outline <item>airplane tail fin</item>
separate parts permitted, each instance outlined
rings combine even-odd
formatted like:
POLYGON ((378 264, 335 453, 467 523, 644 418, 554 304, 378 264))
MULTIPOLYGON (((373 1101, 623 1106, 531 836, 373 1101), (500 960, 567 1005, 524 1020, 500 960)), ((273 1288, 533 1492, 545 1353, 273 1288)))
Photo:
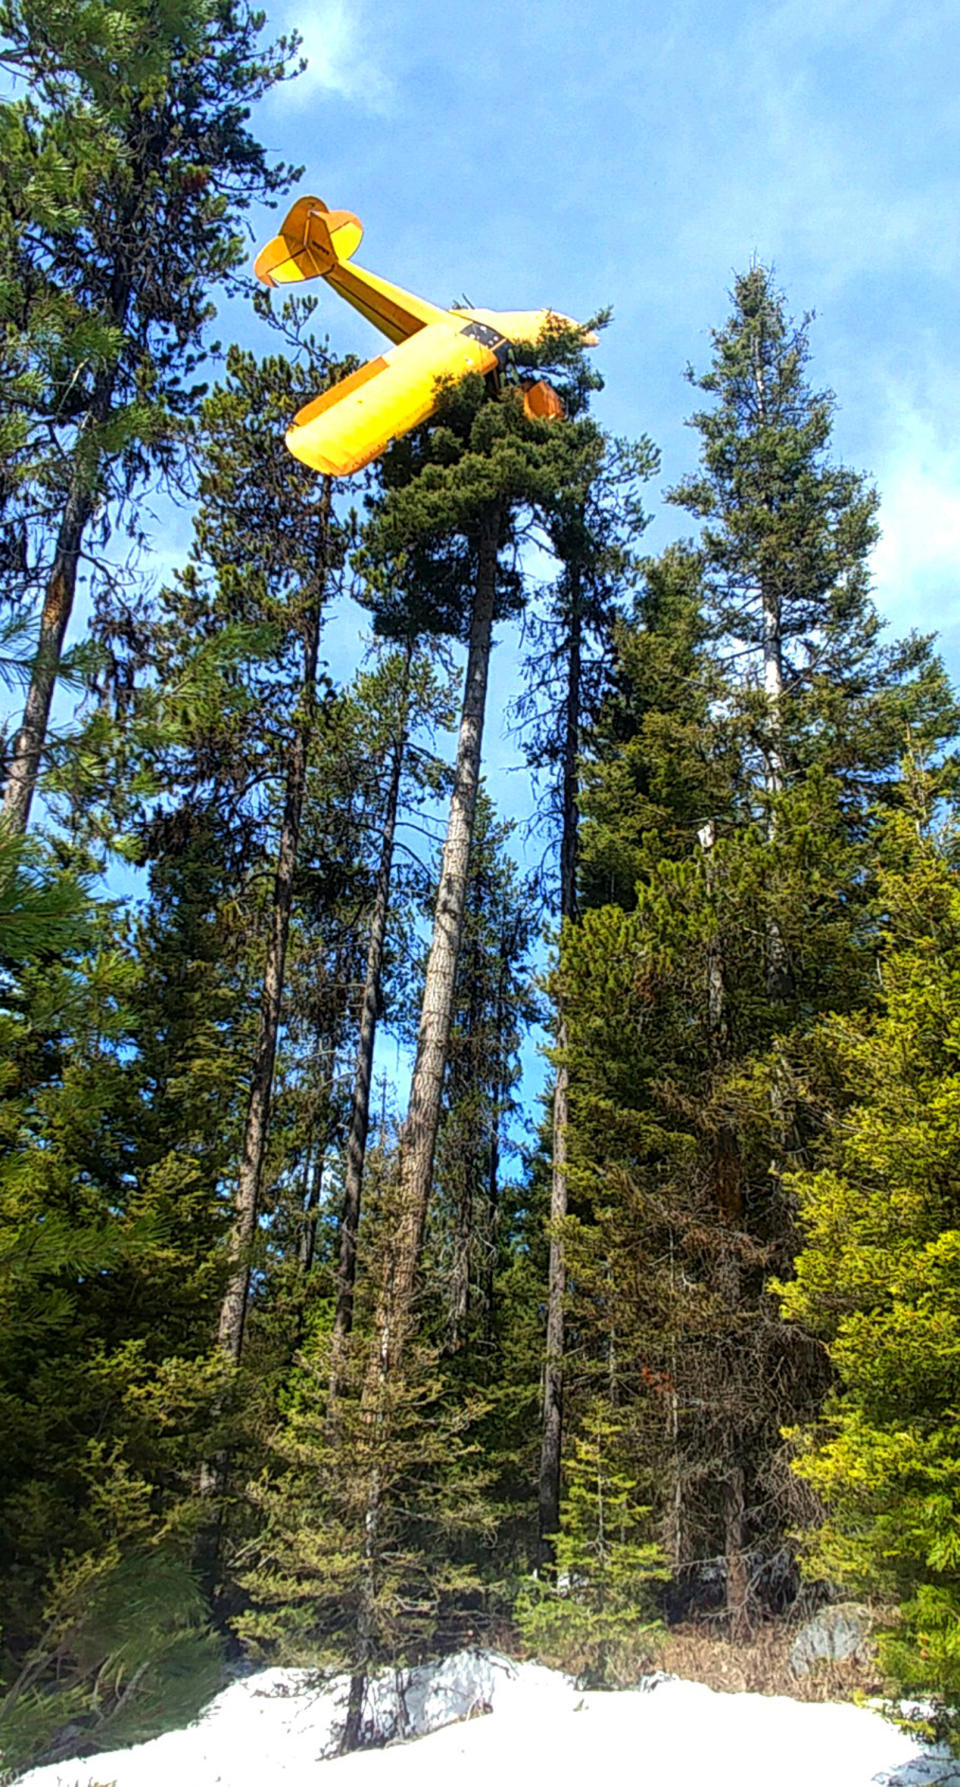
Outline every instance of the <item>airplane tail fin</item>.
POLYGON ((346 211, 331 211, 323 201, 313 196, 305 196, 297 200, 285 218, 280 231, 258 254, 254 268, 256 276, 268 286, 298 282, 326 274, 353 255, 362 238, 362 226, 356 216, 346 211))

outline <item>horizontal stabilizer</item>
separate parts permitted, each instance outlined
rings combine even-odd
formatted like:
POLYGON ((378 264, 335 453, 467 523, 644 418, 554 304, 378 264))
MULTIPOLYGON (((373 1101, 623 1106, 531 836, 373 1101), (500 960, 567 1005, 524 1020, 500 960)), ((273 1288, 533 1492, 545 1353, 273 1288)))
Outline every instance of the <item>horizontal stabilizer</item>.
POLYGON ((269 286, 298 282, 325 275, 351 257, 362 239, 362 226, 354 214, 346 211, 330 211, 323 201, 313 196, 305 196, 297 200, 286 216, 280 231, 257 256, 254 269, 257 277, 269 286))

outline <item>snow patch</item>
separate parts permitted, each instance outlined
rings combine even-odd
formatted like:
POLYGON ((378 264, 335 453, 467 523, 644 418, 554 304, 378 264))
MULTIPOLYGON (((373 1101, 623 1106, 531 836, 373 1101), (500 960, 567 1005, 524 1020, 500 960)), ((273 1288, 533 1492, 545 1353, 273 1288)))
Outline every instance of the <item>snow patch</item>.
POLYGON ((556 1787, 657 1787, 890 1787, 960 1787, 960 1768, 944 1751, 924 1747, 871 1709, 744 1694, 718 1694, 705 1686, 667 1677, 619 1693, 579 1692, 567 1678, 534 1663, 517 1664, 495 1653, 470 1651, 397 1675, 387 1672, 371 1685, 365 1717, 387 1747, 336 1758, 331 1754, 343 1719, 348 1682, 345 1676, 321 1686, 310 1671, 271 1668, 234 1683, 216 1698, 195 1725, 135 1747, 29 1772, 19 1787, 290 1787, 327 1787, 465 1787, 522 1787, 541 1779, 556 1787))

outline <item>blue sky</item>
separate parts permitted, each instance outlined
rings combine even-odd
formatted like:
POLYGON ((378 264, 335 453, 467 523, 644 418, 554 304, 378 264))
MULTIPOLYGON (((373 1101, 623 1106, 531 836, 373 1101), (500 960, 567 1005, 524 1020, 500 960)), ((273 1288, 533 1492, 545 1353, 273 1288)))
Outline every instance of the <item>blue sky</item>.
MULTIPOLYGON (((305 164, 304 187, 359 214, 367 232, 358 260, 439 300, 507 307, 547 305, 580 316, 612 303, 615 318, 597 354, 607 385, 596 406, 602 422, 617 433, 650 433, 663 452, 663 474, 651 489, 653 547, 686 530, 683 517, 660 502, 660 491, 693 466, 696 440, 683 425, 693 400, 682 369, 708 363, 710 329, 724 321, 732 276, 756 255, 774 266, 794 312, 814 309, 812 379, 837 393, 836 455, 873 476, 881 490, 883 535, 874 564, 878 605, 900 630, 912 624, 939 630, 954 673, 960 675, 960 440, 960 358, 957 331, 960 10, 924 0, 910 8, 883 0, 789 0, 770 5, 681 0, 670 9, 597 0, 587 9, 551 0, 483 0, 468 9, 430 0, 308 0, 271 12, 271 26, 299 28, 310 63, 307 74, 269 97, 257 117, 268 145, 305 164)), ((322 317, 337 343, 367 353, 379 339, 322 288, 322 317)))
MULTIPOLYGON (((256 122, 269 147, 305 165, 302 187, 359 214, 367 232, 357 260, 438 300, 507 308, 546 305, 582 318, 609 303, 615 316, 596 354, 607 385, 595 404, 600 421, 616 434, 649 434, 662 450, 663 472, 650 486, 651 550, 691 530, 689 519, 663 502, 661 493, 695 465, 696 440, 684 423, 695 403, 683 369, 708 365, 711 329, 725 321, 733 276, 756 256, 774 268, 794 314, 813 310, 811 382, 836 391, 835 456, 870 475, 880 489, 882 534, 873 565, 877 605, 896 630, 937 630, 954 679, 960 680, 960 349, 957 338, 960 10, 928 0, 894 6, 889 0, 786 0, 771 5, 679 0, 672 8, 598 0, 586 9, 562 0, 483 0, 468 9, 430 0, 308 0, 271 15, 272 25, 301 31, 309 70, 266 100, 256 122)), ((492 790, 502 810, 519 816, 530 809, 529 785, 501 717, 516 679, 516 640, 503 635, 495 658, 485 754, 492 790)), ((372 354, 379 338, 320 285, 321 319, 337 346, 372 354)), ((346 666, 356 646, 357 617, 346 616, 327 633, 330 658, 346 666)), ((527 1087, 541 1077, 528 1049, 527 1087)))
MULTIPOLYGON (((711 328, 723 324, 732 277, 756 255, 773 266, 795 314, 814 309, 812 382, 836 391, 835 456, 872 476, 880 489, 883 536, 873 558, 877 604, 897 629, 937 630, 954 679, 960 681, 960 352, 957 328, 960 10, 937 0, 786 0, 771 4, 678 0, 672 8, 597 0, 587 9, 559 0, 480 0, 470 8, 435 0, 267 0, 271 30, 299 29, 310 64, 305 75, 267 96, 253 126, 273 151, 305 166, 302 188, 357 213, 366 227, 360 262, 438 300, 513 309, 545 305, 581 317, 612 304, 615 317, 596 354, 607 385, 595 404, 600 421, 616 434, 648 433, 661 448, 664 468, 649 490, 651 550, 690 530, 686 517, 662 502, 662 491, 694 467, 697 441, 683 423, 695 403, 683 367, 708 365, 711 328)), ((485 760, 499 807, 518 816, 529 810, 529 784, 502 720, 516 677, 516 639, 505 632, 494 664, 485 760)), ((382 340, 321 284, 319 321, 337 348, 370 355, 382 340)), ((325 645, 332 668, 345 674, 358 656, 359 614, 333 616, 325 645)), ((159 577, 187 553, 189 518, 163 516, 154 560, 159 577)), ((269 334, 232 303, 217 328, 268 350, 269 334)), ((251 255, 277 224, 267 210, 252 215, 251 255)))

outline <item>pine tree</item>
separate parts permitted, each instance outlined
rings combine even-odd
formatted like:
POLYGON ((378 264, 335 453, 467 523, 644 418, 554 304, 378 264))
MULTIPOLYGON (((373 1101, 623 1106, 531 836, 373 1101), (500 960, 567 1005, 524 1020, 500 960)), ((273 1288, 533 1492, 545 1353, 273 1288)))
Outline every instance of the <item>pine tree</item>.
POLYGON ((481 786, 472 842, 468 883, 435 1176, 435 1192, 426 1241, 426 1275, 433 1294, 426 1322, 448 1355, 459 1355, 464 1378, 487 1390, 497 1379, 495 1283, 502 1252, 498 1230, 502 1171, 509 1147, 508 1124, 514 1112, 520 1042, 537 1013, 529 957, 540 907, 533 888, 507 853, 513 826, 497 821, 489 796, 481 786))
POLYGON ((566 1491, 556 1543, 556 1578, 532 1582, 518 1604, 518 1624, 522 1637, 538 1658, 573 1675, 578 1685, 588 1689, 631 1686, 650 1665, 661 1631, 652 1584, 666 1575, 661 1553, 649 1536, 649 1509, 636 1505, 636 1487, 617 1456, 623 1429, 599 1406, 588 1411, 566 1464, 566 1491))
POLYGON ((468 1597, 479 1581, 468 1551, 490 1533, 491 1519, 483 1498, 483 1472, 469 1433, 481 1406, 444 1378, 435 1350, 418 1339, 407 1344, 403 1371, 377 1377, 378 1395, 370 1409, 371 1366, 382 1344, 374 1314, 392 1265, 392 1232, 396 1221, 397 1161, 377 1150, 368 1164, 363 1249, 365 1271, 357 1286, 353 1327, 340 1346, 335 1421, 330 1420, 331 1336, 317 1330, 299 1358, 288 1383, 286 1419, 276 1436, 272 1467, 250 1491, 260 1518, 259 1534, 247 1551, 256 1560, 242 1580, 250 1607, 235 1619, 236 1629, 260 1656, 352 1673, 340 1742, 342 1751, 364 1743, 367 1685, 376 1671, 422 1660, 437 1643, 454 1643, 471 1619, 468 1597))
POLYGON ((219 1383, 217 1365, 205 1351, 212 1313, 210 1263, 215 1238, 192 1199, 190 1164, 183 1161, 180 1178, 149 1167, 136 1022, 140 974, 121 921, 64 876, 38 861, 5 885, 11 915, 0 983, 4 1070, 0 1087, 0 1396, 3 1595, 0 1599, 3 1751, 7 1763, 47 1759, 152 1733, 198 1707, 220 1666, 189 1569, 193 1484, 219 1383), (128 1615, 133 1583, 139 1612, 131 1628, 128 1615))
POLYGON ((384 971, 391 906, 402 904, 393 865, 400 808, 422 803, 424 794, 432 791, 437 778, 437 764, 417 740, 422 729, 450 719, 448 694, 425 652, 416 653, 411 638, 399 649, 385 655, 378 667, 357 683, 358 726, 365 754, 378 766, 382 757, 385 786, 372 907, 345 1148, 343 1206, 338 1239, 337 1291, 332 1370, 336 1375, 338 1355, 351 1328, 365 1153, 370 1121, 370 1102, 375 1041, 384 1001, 384 971))
MULTIPOLYGON (((561 929, 576 919, 579 846, 579 763, 583 733, 597 707, 620 590, 634 575, 636 540, 645 522, 639 500, 639 484, 656 469, 657 455, 648 440, 633 445, 604 443, 593 463, 584 465, 583 482, 560 491, 545 524, 561 568, 548 613, 532 625, 534 648, 525 665, 527 678, 537 678, 518 703, 521 717, 533 725, 526 751, 533 766, 553 772, 546 802, 559 831, 559 897, 555 907, 561 929)), ((539 1498, 538 1565, 551 1564, 552 1538, 559 1525, 563 1407, 564 1318, 566 1287, 563 1229, 568 1207, 566 1156, 569 1112, 569 1079, 565 1056, 567 1034, 562 1009, 557 1012, 557 1063, 553 1090, 551 1224, 539 1498)))
POLYGON ((954 702, 928 640, 885 648, 865 584, 874 500, 857 477, 832 466, 827 453, 831 403, 805 384, 806 332, 790 326, 768 276, 757 268, 735 288, 735 308, 704 382, 718 406, 695 420, 704 442, 703 472, 677 492, 708 520, 700 542, 649 566, 634 626, 621 628, 614 691, 597 733, 597 761, 586 773, 583 889, 601 901, 609 887, 622 904, 587 912, 565 949, 558 989, 569 1005, 574 1207, 569 1235, 578 1331, 591 1339, 594 1376, 635 1407, 636 1472, 650 1483, 673 1567, 697 1596, 698 1559, 723 1558, 730 1630, 742 1632, 753 1608, 782 1604, 794 1581, 786 1529, 795 1503, 778 1435, 791 1410, 813 1410, 825 1379, 816 1347, 780 1322, 763 1284, 770 1271, 787 1269, 795 1244, 793 1204, 781 1176, 807 1159, 818 1121, 796 1086, 791 1048, 823 1011, 868 1008, 874 997, 873 853, 877 803, 897 800, 897 756, 912 729, 935 751, 956 727, 954 702), (635 1265, 641 1235, 645 1272, 635 1265))
POLYGON ((210 295, 244 256, 237 223, 251 201, 284 188, 292 171, 270 165, 246 125, 249 106, 283 76, 295 45, 283 39, 274 51, 258 46, 262 20, 230 0, 209 7, 186 0, 161 9, 137 0, 114 7, 23 6, 11 0, 0 19, 7 67, 24 81, 24 95, 4 102, 0 130, 9 155, 0 202, 0 244, 4 251, 3 308, 18 413, 5 501, 7 537, 20 555, 18 607, 40 597, 39 639, 21 724, 7 766, 4 810, 10 826, 25 829, 39 773, 54 687, 84 556, 92 540, 105 541, 151 466, 177 483, 182 466, 184 429, 196 400, 195 377, 211 312, 210 295))
POLYGON ((880 990, 877 1012, 866 1018, 832 1017, 810 1039, 802 1064, 810 1096, 828 1100, 833 1119, 813 1168, 792 1177, 804 1236, 792 1280, 780 1287, 785 1313, 826 1343, 837 1381, 820 1419, 798 1432, 795 1468, 821 1499, 826 1518, 806 1534, 807 1568, 816 1575, 847 1587, 898 1613, 880 1637, 880 1655, 896 1694, 933 1700, 957 1736, 954 1707, 960 1681, 960 1598, 957 1591, 958 1452, 956 1431, 958 1310, 956 1285, 960 1242, 957 1195, 958 1124, 956 1058, 960 1019, 960 891, 954 830, 938 835, 929 826, 931 788, 912 772, 912 810, 889 820, 882 840, 880 990))
MULTIPOLYGON (((453 1003, 479 776, 493 622, 496 616, 515 609, 520 598, 517 575, 500 564, 524 510, 550 511, 596 456, 596 433, 587 421, 545 422, 526 418, 518 389, 509 387, 493 400, 479 379, 467 378, 451 390, 433 428, 400 444, 385 464, 386 496, 368 531, 367 564, 390 599, 381 605, 377 623, 385 632, 397 628, 396 606, 399 599, 401 631, 417 625, 467 638, 468 650, 457 754, 430 955, 427 967, 408 1112, 401 1145, 401 1214, 389 1300, 382 1313, 386 1369, 401 1356, 412 1322, 418 1263, 429 1200, 453 1003)), ((572 338, 561 333, 543 351, 576 370, 584 360, 578 331, 572 338)))

